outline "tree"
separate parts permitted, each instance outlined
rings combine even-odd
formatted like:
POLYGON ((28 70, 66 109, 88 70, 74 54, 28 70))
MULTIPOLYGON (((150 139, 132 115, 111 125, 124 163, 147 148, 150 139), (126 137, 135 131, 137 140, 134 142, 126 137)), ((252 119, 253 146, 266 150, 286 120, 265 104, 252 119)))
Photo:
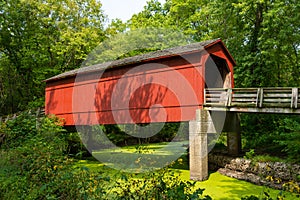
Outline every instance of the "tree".
MULTIPOLYGON (((226 1, 216 0, 167 0, 165 4, 161 6, 157 1, 151 0, 143 11, 133 16, 129 24, 131 29, 150 26, 155 27, 171 27, 182 32, 197 41, 218 38, 222 39, 237 62, 235 69, 235 87, 279 87, 290 86, 299 87, 300 75, 299 59, 300 47, 300 23, 299 19, 300 7, 300 2, 295 0, 289 0, 285 1, 277 0, 251 0, 247 1, 237 0, 230 0, 226 1)), ((249 142, 248 147, 256 147, 252 145, 274 145, 277 135, 273 134, 279 131, 279 124, 286 120, 288 116, 252 115, 242 115, 242 124, 245 135, 249 142), (256 141, 255 144, 251 141, 256 141)))
POLYGON ((72 0, 68 1, 58 0, 40 0, 36 1, 30 0, 26 1, 20 0, 1 0, 0 5, 0 59, 1 81, 2 95, 6 97, 0 109, 3 113, 11 113, 26 107, 28 103, 36 99, 43 97, 44 93, 43 80, 61 72, 79 67, 81 63, 90 51, 104 39, 103 23, 105 18, 101 9, 101 4, 96 0, 72 0))
POLYGON ((159 1, 155 0, 150 0, 144 8, 144 10, 137 14, 134 14, 132 17, 129 21, 129 28, 132 30, 143 28, 163 27, 166 28, 166 19, 168 18, 167 13, 168 13, 168 9, 162 5, 159 1))
POLYGON ((175 30, 166 28, 153 28, 142 28, 131 30, 124 32, 120 32, 116 31, 110 38, 104 41, 90 53, 83 65, 86 66, 120 59, 150 52, 169 48, 186 44, 192 41, 191 38, 175 30))
POLYGON ((300 2, 293 0, 284 1, 276 0, 250 0, 248 1, 236 0, 223 1, 219 0, 205 1, 207 0, 167 0, 165 4, 161 5, 158 1, 154 0, 148 2, 143 11, 133 16, 129 24, 131 29, 135 29, 141 27, 171 27, 184 33, 191 36, 194 40, 199 41, 221 37, 237 62, 236 73, 236 85, 240 87, 271 86, 288 86, 297 85, 299 81, 299 47, 300 27, 299 20, 300 2))

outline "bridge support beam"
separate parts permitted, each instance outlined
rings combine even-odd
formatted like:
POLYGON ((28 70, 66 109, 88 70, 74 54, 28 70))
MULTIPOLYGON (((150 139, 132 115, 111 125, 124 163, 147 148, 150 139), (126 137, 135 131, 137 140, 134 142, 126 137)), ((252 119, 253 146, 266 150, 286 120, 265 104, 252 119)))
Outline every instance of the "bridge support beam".
POLYGON ((234 156, 236 156, 240 154, 241 150, 241 137, 239 132, 228 132, 227 135, 227 142, 228 154, 234 156))
POLYGON ((196 120, 189 122, 189 140, 190 144, 189 148, 190 170, 190 179, 192 180, 199 181, 208 180, 208 150, 207 133, 216 133, 215 128, 209 111, 206 111, 201 109, 196 111, 196 120))
POLYGON ((228 154, 234 156, 236 156, 240 154, 241 150, 241 137, 240 120, 239 116, 237 113, 227 112, 226 117, 225 133, 226 131, 227 133, 227 142, 228 154))

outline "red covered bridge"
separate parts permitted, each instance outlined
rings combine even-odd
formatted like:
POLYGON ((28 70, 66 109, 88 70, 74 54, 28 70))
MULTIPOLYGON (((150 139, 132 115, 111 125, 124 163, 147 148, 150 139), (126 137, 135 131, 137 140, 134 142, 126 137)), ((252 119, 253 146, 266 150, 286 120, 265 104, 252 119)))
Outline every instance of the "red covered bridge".
MULTIPOLYGON (((233 88, 233 69, 235 62, 220 39, 212 40, 164 50, 115 61, 82 68, 61 74, 46 80, 46 114, 53 114, 64 119, 66 126, 86 126, 98 124, 129 124, 161 122, 176 122, 189 121, 190 163, 191 180, 203 180, 208 177, 207 146, 207 132, 215 133, 222 130, 224 123, 224 114, 222 123, 213 123, 209 112, 203 110, 205 88, 233 88)), ((228 134, 229 149, 235 154, 239 149, 239 136, 238 129, 232 129, 233 134, 228 134)), ((230 118, 237 119, 234 114, 230 118)), ((214 119, 218 118, 218 113, 214 119)))
POLYGON ((64 73, 46 80, 46 114, 54 114, 64 119, 66 126, 82 125, 103 124, 146 123, 155 122, 174 122, 189 121, 195 118, 195 111, 203 106, 204 98, 204 88, 233 88, 233 67, 235 63, 228 51, 220 39, 212 40, 164 50, 124 59, 83 68, 64 73))
POLYGON ((46 80, 46 114, 53 114, 65 120, 65 126, 73 126, 77 125, 86 127, 98 124, 129 124, 163 122, 176 122, 189 121, 190 176, 193 180, 204 180, 208 178, 207 143, 207 133, 214 133, 222 131, 227 132, 227 145, 229 154, 237 154, 240 149, 240 136, 239 119, 236 113, 239 112, 300 114, 300 97, 299 88, 253 88, 233 89, 233 69, 235 62, 220 39, 212 40, 164 50, 102 64, 95 65, 75 70, 61 74, 46 80))

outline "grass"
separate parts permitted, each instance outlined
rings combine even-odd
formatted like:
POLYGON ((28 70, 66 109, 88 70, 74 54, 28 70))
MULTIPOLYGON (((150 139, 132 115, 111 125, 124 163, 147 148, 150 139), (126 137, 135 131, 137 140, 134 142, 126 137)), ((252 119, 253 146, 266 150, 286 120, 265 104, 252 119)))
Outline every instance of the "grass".
MULTIPOLYGON (((254 184, 244 181, 242 181, 222 175, 217 172, 211 172, 208 180, 201 182, 197 182, 196 186, 200 188, 205 188, 204 194, 209 195, 214 199, 225 200, 230 199, 234 200, 235 199, 241 199, 241 197, 249 195, 254 195, 262 198, 265 192, 269 193, 273 199, 276 199, 277 195, 282 193, 282 191, 269 188, 262 186, 258 186, 254 184)), ((189 170, 184 170, 186 171, 181 171, 180 175, 183 180, 189 180, 189 170)), ((297 195, 287 192, 283 192, 285 199, 295 199, 297 195)))
POLYGON ((256 155, 251 159, 255 162, 286 162, 288 161, 281 158, 273 156, 267 155, 256 155))
MULTIPOLYGON (((220 200, 233 199, 241 199, 241 197, 249 195, 254 195, 262 198, 266 191, 273 199, 277 198, 278 194, 282 194, 288 200, 300 199, 296 194, 273 189, 263 186, 258 186, 254 184, 224 176, 217 172, 211 172, 208 180, 196 183, 196 187, 205 189, 204 194, 210 196, 214 199, 220 200)), ((132 157, 128 160, 133 160, 136 155, 144 154, 152 156, 147 158, 163 159, 165 155, 174 155, 172 152, 178 153, 178 148, 183 146, 185 143, 178 143, 170 145, 168 148, 164 148, 166 143, 158 144, 145 145, 137 147, 127 147, 110 152, 109 151, 101 152, 95 152, 96 157, 103 156, 107 158, 112 155, 118 155, 117 157, 123 162, 125 158, 132 157)), ((110 162, 104 164, 97 161, 79 160, 76 166, 84 167, 84 166, 94 171, 100 172, 114 179, 119 179, 123 170, 116 170, 114 163, 110 162)), ((190 181, 189 179, 188 160, 186 155, 181 155, 169 168, 170 171, 174 172, 175 175, 179 176, 181 180, 190 181)), ((132 178, 139 178, 143 179, 148 178, 142 173, 133 175, 129 173, 132 178)), ((135 172, 143 172, 138 170, 138 167, 145 167, 141 165, 136 164, 131 166, 135 172)))
POLYGON ((273 156, 266 154, 256 154, 254 150, 254 149, 249 150, 251 151, 246 152, 244 157, 245 159, 249 159, 255 162, 284 162, 288 163, 288 160, 274 156, 273 156))
POLYGON ((117 169, 128 172, 138 172, 138 173, 156 170, 168 165, 179 158, 182 154, 186 152, 187 148, 187 142, 173 142, 168 144, 166 143, 152 144, 146 145, 132 146, 121 148, 110 149, 96 152, 93 152, 93 156, 98 160, 109 165, 117 169))

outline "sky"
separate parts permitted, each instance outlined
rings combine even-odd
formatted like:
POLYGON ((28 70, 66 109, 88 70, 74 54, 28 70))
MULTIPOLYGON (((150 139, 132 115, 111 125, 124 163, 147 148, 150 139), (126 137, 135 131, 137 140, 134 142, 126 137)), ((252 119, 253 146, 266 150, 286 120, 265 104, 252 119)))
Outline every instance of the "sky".
MULTIPOLYGON (((101 0, 102 5, 102 9, 103 9, 105 14, 107 15, 110 20, 117 18, 119 18, 125 21, 129 20, 133 14, 135 14, 143 10, 143 8, 146 4, 147 0, 101 0)), ((166 1, 164 0, 159 0, 159 2, 163 3, 166 1)))

